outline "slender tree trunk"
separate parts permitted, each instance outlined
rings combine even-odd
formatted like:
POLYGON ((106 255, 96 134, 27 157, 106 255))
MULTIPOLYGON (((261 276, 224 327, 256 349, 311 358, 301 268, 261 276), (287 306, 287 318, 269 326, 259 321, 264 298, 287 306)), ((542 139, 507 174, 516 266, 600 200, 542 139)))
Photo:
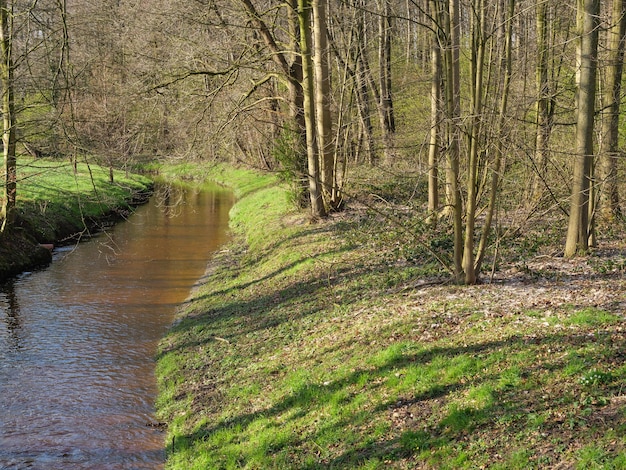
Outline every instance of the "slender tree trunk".
POLYGON ((384 110, 381 105, 381 95, 373 77, 372 74, 367 57, 367 51, 364 44, 362 44, 360 53, 357 59, 360 61, 359 68, 363 73, 363 77, 374 98, 377 105, 377 112, 382 135, 383 153, 385 161, 392 161, 392 138, 385 124, 386 120, 384 110))
POLYGON ((380 0, 379 31, 380 39, 379 46, 381 105, 384 112, 386 129, 391 133, 395 133, 395 120, 393 107, 392 90, 391 63, 391 59, 392 45, 391 40, 392 30, 390 4, 390 0, 380 0))
POLYGON ((306 132, 309 191, 312 217, 316 219, 326 215, 321 188, 318 145, 316 135, 314 73, 311 52, 311 7, 310 0, 298 0, 298 13, 300 29, 300 48, 302 59, 303 80, 302 84, 304 99, 304 116, 306 132))
POLYGON ((595 180, 596 162, 592 156, 590 163, 589 175, 588 204, 588 223, 587 221, 588 231, 587 235, 588 241, 588 248, 592 248, 597 246, 596 233, 595 226, 596 210, 597 185, 595 180))
POLYGON ((76 92, 75 88, 75 77, 72 72, 72 66, 70 52, 70 34, 69 17, 67 5, 67 0, 57 0, 57 5, 62 23, 62 40, 59 65, 55 82, 58 82, 59 76, 63 77, 62 84, 55 94, 60 97, 62 90, 64 93, 64 100, 55 102, 59 116, 65 114, 66 106, 69 112, 69 121, 72 127, 63 124, 63 120, 60 120, 63 130, 65 139, 71 143, 72 150, 70 158, 75 176, 78 171, 78 161, 77 138, 73 126, 76 121, 75 96, 76 92))
POLYGON ((381 115, 381 121, 385 150, 385 158, 389 164, 392 160, 393 136, 395 132, 395 121, 392 96, 391 57, 391 36, 392 30, 391 25, 390 0, 377 0, 378 7, 379 21, 379 88, 380 92, 379 99, 379 107, 381 115))
POLYGON ((611 25, 608 31, 608 62, 603 99, 602 127, 600 157, 598 168, 598 179, 601 183, 600 192, 600 210, 602 215, 606 220, 611 221, 620 216, 617 163, 619 155, 619 119, 621 100, 621 85, 626 38, 626 0, 613 0, 612 5, 611 25))
POLYGON ((549 146, 549 139, 551 131, 551 121, 549 109, 550 92, 548 78, 548 53, 547 40, 548 18, 547 14, 548 9, 546 0, 536 0, 536 39, 537 51, 536 74, 537 99, 536 108, 535 166, 530 198, 531 204, 540 201, 544 186, 547 169, 549 146))
POLYGON ((376 148, 374 144, 374 135, 371 117, 371 104, 368 89, 367 76, 368 72, 365 68, 364 62, 361 58, 361 54, 365 53, 363 45, 365 40, 363 9, 365 0, 357 0, 354 6, 355 14, 354 18, 355 26, 355 38, 356 46, 353 48, 354 52, 354 64, 357 105, 364 143, 367 156, 366 160, 369 164, 373 164, 377 159, 377 155, 376 148))
MULTIPOLYGON (((355 63, 356 71, 356 91, 359 117, 361 124, 367 157, 367 161, 371 166, 377 159, 376 147, 374 143, 374 135, 373 126, 371 118, 371 113, 370 98, 366 81, 366 72, 363 67, 363 61, 356 57, 355 63)), ((358 49, 357 54, 362 53, 358 49)))
POLYGON ((447 207, 446 213, 452 217, 454 233, 454 269, 455 277, 458 282, 462 281, 463 275, 463 267, 462 263, 463 251, 462 202, 459 183, 461 126, 460 87, 460 41, 459 0, 450 0, 447 9, 443 8, 439 11, 447 40, 444 50, 444 71, 447 135, 447 152, 446 185, 447 207))
MULTIPOLYGON (((405 58, 406 65, 410 65, 412 55, 411 50, 413 42, 413 37, 415 25, 412 21, 407 21, 407 26, 405 58)), ((411 7, 411 0, 405 0, 405 6, 406 18, 413 18, 413 13, 411 7)))
POLYGON ((468 133, 470 141, 470 151, 468 165, 466 215, 465 216, 465 236, 463 254, 463 267, 466 284, 476 284, 477 278, 474 262, 474 232, 476 219, 478 183, 478 168, 482 111, 483 104, 482 99, 484 94, 483 83, 485 47, 484 33, 485 25, 485 7, 483 0, 479 0, 476 10, 480 16, 473 21, 472 36, 473 45, 472 52, 472 90, 470 128, 468 133))
POLYGON ((330 77, 328 63, 328 55, 326 25, 326 15, 325 0, 312 0, 313 34, 313 41, 315 50, 313 61, 315 72, 314 76, 315 86, 315 110, 318 150, 320 158, 322 190, 326 207, 335 208, 338 204, 338 194, 334 170, 335 166, 332 137, 332 125, 330 105, 330 77))
POLYGON ((429 142, 428 171, 428 222, 434 226, 437 221, 437 213, 439 209, 439 177, 438 173, 439 167, 439 152, 441 128, 441 66, 441 59, 440 36, 439 30, 437 5, 435 0, 429 0, 430 8, 433 19, 433 29, 434 33, 431 45, 431 119, 429 142))
POLYGON ((2 207, 0 211, 0 217, 2 221, 0 232, 5 232, 11 229, 15 219, 15 215, 17 188, 16 134, 15 123, 14 94, 14 82, 13 77, 14 69, 12 52, 13 40, 12 34, 13 8, 12 3, 6 0, 0 0, 0 46, 2 53, 0 68, 0 76, 2 96, 3 131, 2 140, 3 144, 4 178, 2 207))
POLYGON ((583 4, 581 45, 580 52, 580 68, 577 97, 578 107, 576 133, 576 149, 571 202, 567 235, 564 253, 565 257, 572 257, 578 252, 586 252, 588 248, 588 238, 590 233, 589 220, 589 195, 593 154, 593 138, 596 85, 598 34, 599 0, 578 0, 583 4))
MULTIPOLYGON (((303 80, 302 63, 302 57, 299 52, 300 42, 300 32, 298 14, 298 0, 288 0, 288 11, 289 31, 291 39, 290 45, 291 55, 291 62, 288 68, 289 114, 298 136, 299 153, 306 154, 305 150, 306 146, 306 129, 304 120, 303 103, 304 99, 302 85, 303 80)), ((303 175, 306 171, 306 159, 302 157, 302 163, 300 167, 303 175)))
POLYGON ((489 201, 485 215, 485 220, 477 253, 475 263, 475 272, 480 273, 481 267, 484 257, 495 211, 499 182, 500 184, 500 173, 504 156, 504 148, 505 121, 509 95, 512 70, 512 42, 513 24, 515 9, 515 0, 507 0, 507 5, 504 59, 503 66, 501 72, 504 77, 504 79, 497 124, 498 136, 494 160, 492 164, 489 201))
POLYGON ((298 7, 297 0, 289 0, 289 18, 291 42, 290 47, 293 56, 290 64, 289 71, 288 91, 289 93, 289 110, 290 118, 296 138, 294 140, 296 160, 296 173, 299 178, 298 187, 297 201, 300 207, 307 207, 308 201, 307 154, 306 125, 304 115, 304 106, 302 57, 299 50, 300 44, 300 32, 297 11, 298 7))

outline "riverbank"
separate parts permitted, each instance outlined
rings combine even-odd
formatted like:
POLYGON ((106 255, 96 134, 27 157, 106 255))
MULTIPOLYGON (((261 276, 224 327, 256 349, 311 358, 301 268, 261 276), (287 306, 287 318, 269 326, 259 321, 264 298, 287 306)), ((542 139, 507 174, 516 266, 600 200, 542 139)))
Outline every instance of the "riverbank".
MULTIPOLYGON (((446 284, 447 275, 431 258, 418 231, 408 209, 392 197, 403 190, 402 183, 371 175, 353 177, 346 211, 318 224, 310 224, 307 215, 291 210, 286 189, 270 176, 244 171, 193 167, 194 176, 214 179, 233 187, 239 198, 231 213, 232 242, 215 255, 204 278, 179 313, 178 320, 160 346, 157 370, 160 392, 157 405, 159 417, 168 424, 168 469, 246 468, 370 468, 621 468, 626 465, 625 324, 626 254, 623 238, 605 239, 593 256, 567 261, 557 255, 560 238, 552 236, 565 221, 550 221, 504 243, 486 284, 470 287, 446 284)), ((429 234, 430 248, 446 244, 445 234, 429 234)))
POLYGON ((129 214, 132 207, 145 201, 151 191, 151 179, 136 175, 130 176, 121 171, 114 171, 114 183, 109 183, 109 170, 95 165, 78 164, 76 174, 71 163, 53 160, 20 158, 18 169, 18 188, 17 217, 15 230, 2 235, 0 241, 0 281, 23 272, 49 263, 51 259, 50 246, 70 244, 88 236, 116 220, 129 214))

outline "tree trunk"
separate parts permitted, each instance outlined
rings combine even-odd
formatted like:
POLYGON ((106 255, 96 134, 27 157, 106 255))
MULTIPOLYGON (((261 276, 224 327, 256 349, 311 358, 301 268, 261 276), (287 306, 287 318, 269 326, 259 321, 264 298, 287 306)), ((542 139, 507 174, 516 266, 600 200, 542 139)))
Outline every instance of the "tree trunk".
MULTIPOLYGON (((302 155, 303 157, 299 159, 298 169, 301 175, 305 175, 307 165, 305 156, 306 154, 306 126, 304 118, 304 99, 302 85, 303 80, 302 61, 302 57, 299 52, 300 42, 300 31, 298 15, 298 4, 297 0, 289 0, 288 9, 289 32, 291 37, 290 48, 292 56, 288 71, 289 108, 290 118, 294 126, 294 130, 297 134, 296 145, 299 147, 296 149, 297 155, 302 155)), ((306 184, 303 184, 303 189, 302 193, 306 194, 306 184)))
POLYGON ((599 0, 578 0, 583 3, 581 44, 580 51, 580 69, 577 94, 578 107, 576 133, 576 150, 569 221, 564 253, 565 257, 572 257, 579 252, 583 253, 588 251, 588 240, 590 232, 589 221, 589 194, 593 153, 593 138, 596 84, 598 37, 599 0))
POLYGON ((391 42, 392 26, 391 21, 390 0, 379 0, 379 9, 380 13, 379 18, 379 52, 380 84, 381 106, 383 110, 385 118, 385 127, 389 133, 395 133, 395 122, 392 95, 391 60, 392 45, 391 42))
POLYGON ((8 0, 0 0, 0 46, 2 53, 0 68, 0 75, 2 94, 3 131, 2 140, 3 144, 4 178, 2 207, 0 211, 0 217, 2 221, 0 232, 10 231, 15 219, 16 198, 17 188, 16 153, 16 140, 13 75, 14 71, 12 48, 13 44, 12 31, 13 6, 8 0))
POLYGON ((530 203, 536 203, 541 199, 547 170, 549 137, 551 132, 551 121, 549 109, 550 92, 548 78, 548 61, 547 30, 548 26, 547 5, 546 0, 536 0, 536 43, 537 47, 536 80, 537 93, 536 114, 535 161, 535 165, 530 198, 530 203))
POLYGON ((462 263, 463 249, 462 202, 459 184, 461 125, 460 88, 460 41, 459 0, 450 0, 447 10, 440 10, 445 37, 447 41, 444 50, 444 72, 447 136, 447 156, 446 179, 447 213, 452 217, 454 232, 454 273, 457 281, 461 281, 463 277, 463 267, 462 263))
POLYGON ((428 170, 428 222, 434 226, 437 221, 439 206, 439 193, 438 168, 441 127, 441 58, 440 35, 437 6, 435 0, 429 0, 431 14, 433 21, 433 28, 434 34, 432 39, 431 48, 431 117, 429 143, 428 170))
POLYGON ((390 0, 377 0, 379 20, 379 108, 385 151, 385 158, 388 164, 392 161, 393 135, 395 132, 395 121, 392 96, 391 57, 391 36, 392 30, 391 25, 390 0))
POLYGON ((619 138, 619 119, 621 100, 621 85, 626 37, 626 0, 613 0, 612 7, 611 25, 608 31, 608 52, 609 56, 603 98, 602 126, 600 156, 598 168, 598 179, 601 183, 600 192, 600 212, 605 220, 612 221, 621 215, 619 204, 617 161, 619 156, 618 142, 619 138))
POLYGON ((373 127, 371 117, 370 97, 368 91, 367 74, 369 73, 365 68, 365 63, 361 58, 361 54, 365 53, 364 46, 365 38, 363 10, 365 0, 357 0, 354 5, 355 15, 354 19, 355 25, 355 37, 356 45, 354 48, 354 60, 353 66, 355 73, 355 80, 357 107, 367 156, 366 160, 371 166, 377 159, 377 154, 374 140, 373 127))
POLYGON ((488 240, 495 211, 498 188, 500 180, 500 173, 504 156, 503 142, 505 131, 505 121, 509 95, 512 70, 512 48, 513 24, 515 9, 515 0, 508 0, 505 32, 505 39, 504 60, 501 72, 504 76, 504 80, 497 123, 498 141, 496 145, 495 157, 492 165, 489 201, 485 215, 485 220, 477 253, 475 263, 475 272, 480 273, 481 267, 485 254, 488 240))
POLYGON ((316 135, 315 98, 313 67, 311 52, 311 9, 310 0, 298 0, 298 13, 300 29, 300 48, 302 59, 303 80, 302 84, 304 100, 304 116, 306 131, 307 151, 309 192, 311 204, 311 214, 314 219, 324 217, 326 213, 323 201, 321 187, 318 145, 316 135))
MULTIPOLYGON (((284 75, 288 89, 289 107, 289 113, 292 120, 292 131, 297 132, 296 150, 298 157, 298 169, 303 175, 307 173, 307 154, 305 150, 307 146, 306 129, 304 114, 304 99, 302 87, 303 80, 302 57, 297 51, 299 47, 300 32, 299 0, 288 0, 288 17, 291 42, 291 54, 293 58, 290 64, 287 58, 288 54, 277 43, 269 28, 260 16, 251 0, 240 0, 247 12, 253 24, 268 48, 272 51, 272 59, 284 75)), ((306 193, 306 182, 304 182, 302 194, 306 193)))
POLYGON ((326 15, 325 0, 312 0, 313 34, 313 40, 315 51, 313 58, 315 72, 314 76, 315 86, 315 110, 317 146, 320 159, 322 191, 326 206, 335 209, 338 205, 339 197, 336 185, 334 156, 332 138, 332 125, 330 105, 330 95, 331 91, 329 70, 326 25, 326 15))
POLYGON ((463 253, 463 267, 466 284, 476 284, 477 278, 474 262, 474 235, 477 207, 479 146, 480 146, 480 129, 482 114, 482 99, 484 95, 483 82, 485 46, 484 34, 485 26, 485 7, 483 0, 479 0, 476 10, 480 16, 474 19, 472 26, 472 39, 473 43, 471 64, 472 72, 472 90, 470 127, 468 132, 470 141, 470 152, 468 164, 466 212, 465 216, 465 235, 463 253))

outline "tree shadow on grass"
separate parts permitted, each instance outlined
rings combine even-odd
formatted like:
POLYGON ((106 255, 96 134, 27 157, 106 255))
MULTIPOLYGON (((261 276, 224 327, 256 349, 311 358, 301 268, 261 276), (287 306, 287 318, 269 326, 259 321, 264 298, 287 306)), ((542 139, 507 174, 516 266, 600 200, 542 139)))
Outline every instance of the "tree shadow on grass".
MULTIPOLYGON (((389 462, 403 460, 434 459, 428 464, 437 466, 437 458, 450 459, 450 452, 461 452, 460 447, 469 447, 471 441, 483 441, 478 447, 484 447, 483 453, 491 451, 493 455, 484 454, 478 457, 506 461, 507 455, 518 447, 526 450, 531 462, 540 453, 545 462, 557 463, 560 458, 559 444, 577 439, 594 444, 594 432, 598 437, 613 429, 621 420, 626 408, 622 407, 621 413, 612 411, 613 422, 595 420, 601 427, 594 431, 590 427, 599 409, 584 401, 597 392, 606 399, 606 395, 622 396, 621 385, 616 384, 597 391, 580 390, 570 382, 568 390, 562 388, 546 390, 539 376, 543 371, 553 374, 564 371, 568 365, 568 359, 556 353, 543 364, 528 364, 520 373, 523 383, 519 386, 497 387, 498 375, 481 375, 463 383, 458 382, 442 387, 436 386, 427 394, 417 394, 398 401, 391 400, 376 407, 375 412, 410 415, 406 428, 390 438, 355 446, 330 460, 307 468, 351 468, 371 459, 389 462), (434 398, 442 405, 441 398, 448 398, 451 393, 479 387, 484 384, 493 385, 493 399, 482 405, 448 405, 434 423, 429 423, 428 408, 424 411, 424 402, 434 398), (544 437, 551 436, 551 443, 544 439, 533 443, 537 448, 525 448, 530 443, 524 440, 516 442, 514 436, 525 431, 529 437, 540 432, 544 437), (435 455, 443 448, 448 448, 439 456, 435 455), (529 424, 535 418, 539 424, 529 424)), ((438 351, 453 358, 457 353, 485 354, 503 347, 514 352, 530 347, 566 345, 574 350, 584 349, 590 338, 575 334, 553 334, 530 339, 516 336, 505 341, 482 343, 458 350, 438 351)), ((605 365, 620 357, 626 343, 623 336, 619 336, 617 342, 613 344, 613 355, 603 358, 605 365)), ((597 357, 598 362, 588 367, 590 371, 601 363, 597 357)))
MULTIPOLYGON (((292 463, 287 468, 353 468, 373 459, 389 462, 419 459, 422 452, 436 452, 440 449, 468 441, 472 433, 491 432, 492 428, 498 428, 496 437, 513 436, 526 427, 529 413, 560 413, 563 402, 562 398, 541 399, 545 391, 538 376, 538 364, 528 364, 519 372, 523 385, 498 388, 499 372, 506 368, 506 354, 491 369, 475 372, 449 380, 443 380, 412 392, 394 393, 384 380, 372 380, 358 386, 364 373, 375 379, 391 378, 397 372, 412 366, 428 366, 435 358, 448 360, 451 364, 459 356, 483 357, 504 350, 512 353, 539 346, 569 345, 575 350, 586 346, 580 335, 563 333, 529 338, 515 336, 495 341, 488 341, 465 346, 435 347, 425 348, 382 361, 374 367, 361 367, 342 377, 330 382, 318 383, 303 380, 281 400, 262 410, 237 415, 225 420, 204 426, 193 433, 176 438, 187 446, 207 439, 215 433, 230 429, 242 430, 238 439, 246 439, 246 431, 257 419, 274 420, 284 426, 286 421, 304 419, 308 414, 319 415, 324 405, 333 400, 342 392, 342 403, 348 404, 363 392, 369 395, 386 395, 390 398, 372 406, 365 404, 363 410, 342 415, 340 419, 329 419, 313 430, 294 433, 271 448, 273 454, 285 454, 292 463), (493 398, 482 405, 450 406, 454 397, 483 385, 493 385, 493 398), (304 463, 302 452, 311 452, 309 443, 329 443, 329 436, 336 436, 335 451, 324 448, 315 455, 315 463, 304 463), (375 416, 389 423, 389 431, 378 437, 372 436, 367 421, 375 416), (395 429, 392 416, 403 410, 412 410, 417 415, 395 429), (439 408, 439 416, 433 421, 428 404, 435 402, 439 408), (352 432, 363 434, 353 443, 341 441, 352 432), (289 414, 285 419, 285 414, 292 410, 299 412, 289 414)), ((567 360, 562 354, 544 358, 544 370, 554 371, 563 370, 567 365, 567 360)), ((625 348, 626 341, 620 336, 611 346, 616 353, 625 348)), ((176 452, 178 448, 170 446, 167 452, 176 452)), ((251 457, 242 454, 242 462, 251 457)), ((500 453, 506 453, 508 449, 500 449, 500 453)), ((488 445, 499 445, 491 441, 488 445)))
MULTIPOLYGON (((360 279, 365 269, 371 277, 384 276, 391 268, 382 262, 365 267, 345 265, 336 267, 332 275, 312 269, 304 278, 294 282, 279 282, 279 278, 309 260, 305 258, 288 264, 262 277, 226 288, 195 296, 190 302, 199 303, 213 299, 216 305, 198 313, 189 315, 182 319, 170 330, 174 333, 194 328, 201 328, 213 331, 215 335, 229 342, 236 342, 238 338, 272 329, 289 322, 315 314, 329 307, 333 301, 333 290, 336 283, 342 284, 360 279), (265 286, 274 282, 277 287, 273 290, 266 290, 249 300, 238 300, 238 293, 256 285, 265 286), (291 308, 278 308, 287 306, 291 308)), ((167 353, 200 345, 213 339, 210 333, 205 333, 202 338, 180 343, 173 347, 165 348, 159 352, 157 359, 167 353)), ((364 286, 355 289, 350 299, 342 294, 342 304, 347 304, 355 300, 364 300, 376 295, 376 291, 364 286)), ((335 254, 342 253, 336 250, 335 254)))

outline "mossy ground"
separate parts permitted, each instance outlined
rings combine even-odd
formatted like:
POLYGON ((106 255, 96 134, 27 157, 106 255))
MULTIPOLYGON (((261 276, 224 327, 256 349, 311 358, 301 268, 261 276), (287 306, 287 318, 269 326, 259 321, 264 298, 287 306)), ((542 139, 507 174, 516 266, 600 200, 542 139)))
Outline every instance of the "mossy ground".
MULTIPOLYGON (((215 168, 199 172, 206 178, 219 173, 223 181, 243 189, 231 215, 233 241, 213 257, 208 274, 179 313, 177 322, 160 346, 157 371, 161 391, 157 405, 160 418, 168 423, 168 469, 183 469, 462 468, 626 468, 626 328, 624 316, 626 251, 623 238, 615 237, 593 255, 571 261, 550 254, 561 240, 537 237, 538 229, 500 242, 501 260, 492 260, 483 285, 466 287, 445 283, 448 276, 432 257, 433 249, 445 258, 449 236, 444 229, 429 232, 416 221, 410 207, 395 204, 387 197, 370 198, 372 186, 348 201, 347 210, 315 225, 288 206, 285 189, 269 177, 238 171, 230 182, 228 170, 215 168)), ((386 186, 376 181, 379 196, 386 186)))

